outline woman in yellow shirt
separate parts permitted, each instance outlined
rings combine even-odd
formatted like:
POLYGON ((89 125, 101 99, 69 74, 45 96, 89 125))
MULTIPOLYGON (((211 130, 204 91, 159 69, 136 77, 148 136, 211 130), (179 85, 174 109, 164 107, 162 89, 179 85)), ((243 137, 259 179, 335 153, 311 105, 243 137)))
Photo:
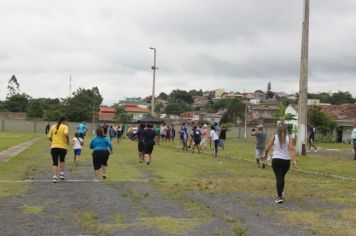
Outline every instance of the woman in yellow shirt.
POLYGON ((52 126, 49 132, 48 137, 51 142, 51 152, 53 164, 52 165, 52 172, 53 180, 52 178, 53 183, 57 183, 58 159, 60 162, 60 168, 59 166, 60 172, 60 179, 63 180, 65 179, 64 171, 65 167, 65 158, 69 144, 68 127, 65 123, 66 123, 66 117, 62 116, 58 121, 58 123, 52 126))

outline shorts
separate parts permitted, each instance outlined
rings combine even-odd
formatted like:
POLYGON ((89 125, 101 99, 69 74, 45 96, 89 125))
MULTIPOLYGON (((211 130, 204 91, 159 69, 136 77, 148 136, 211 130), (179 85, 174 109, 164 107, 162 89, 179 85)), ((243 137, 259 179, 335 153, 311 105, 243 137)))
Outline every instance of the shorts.
POLYGON ((143 152, 144 150, 144 145, 143 141, 138 141, 138 152, 143 152))
POLYGON ((83 133, 79 133, 79 137, 83 139, 84 139, 85 134, 83 133))
POLYGON ((60 162, 63 163, 65 162, 65 157, 67 153, 67 150, 66 149, 58 148, 51 148, 52 162, 54 163, 51 165, 56 166, 58 166, 58 158, 60 162))
POLYGON ((259 160, 264 157, 265 151, 265 149, 256 149, 256 160, 259 160))
POLYGON ((81 149, 74 149, 74 155, 79 156, 81 155, 81 149))
POLYGON ((314 137, 309 137, 309 144, 314 144, 314 137))
POLYGON ((163 134, 162 135, 161 133, 161 137, 164 138, 167 136, 163 134))
POLYGON ((223 139, 219 139, 219 146, 222 148, 224 148, 225 144, 225 140, 223 139))
POLYGON ((353 147, 356 153, 356 139, 353 139, 353 147))
POLYGON ((201 139, 197 138, 199 139, 194 139, 194 144, 196 145, 200 145, 201 141, 201 139))
POLYGON ((149 142, 145 142, 144 145, 144 154, 152 154, 154 145, 154 142, 150 141, 149 142))
POLYGON ((109 160, 110 152, 107 150, 96 150, 92 153, 93 161, 94 170, 98 170, 101 169, 102 166, 107 166, 108 158, 109 160))

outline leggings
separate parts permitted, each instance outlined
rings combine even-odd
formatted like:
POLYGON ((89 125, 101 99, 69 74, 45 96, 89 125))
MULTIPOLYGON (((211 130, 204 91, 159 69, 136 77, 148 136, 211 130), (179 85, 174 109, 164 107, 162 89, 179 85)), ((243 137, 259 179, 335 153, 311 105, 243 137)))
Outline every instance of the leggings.
POLYGON ((214 140, 214 155, 217 156, 218 150, 219 140, 214 140))
POLYGON ((287 160, 275 158, 272 161, 272 166, 276 179, 276 185, 278 196, 278 197, 282 197, 284 188, 285 180, 285 176, 288 171, 290 167, 290 160, 287 160))
POLYGON ((354 155, 354 160, 356 160, 356 139, 353 139, 353 143, 354 155))

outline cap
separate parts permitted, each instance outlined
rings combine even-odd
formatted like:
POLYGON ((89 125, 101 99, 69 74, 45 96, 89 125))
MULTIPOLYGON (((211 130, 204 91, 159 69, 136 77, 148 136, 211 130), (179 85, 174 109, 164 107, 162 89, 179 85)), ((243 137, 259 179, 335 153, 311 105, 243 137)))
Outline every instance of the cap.
POLYGON ((263 126, 264 125, 260 124, 255 127, 257 128, 263 128, 263 126))
POLYGON ((206 123, 205 125, 204 123, 203 127, 207 127, 206 123))

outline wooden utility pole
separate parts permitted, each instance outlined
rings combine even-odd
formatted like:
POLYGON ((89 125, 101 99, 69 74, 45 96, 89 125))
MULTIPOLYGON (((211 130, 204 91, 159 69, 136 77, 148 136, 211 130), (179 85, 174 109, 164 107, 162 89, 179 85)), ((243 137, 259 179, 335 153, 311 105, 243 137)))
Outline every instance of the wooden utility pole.
POLYGON ((304 16, 302 32, 302 46, 301 53, 300 76, 299 94, 298 109, 298 126, 297 147, 297 151, 299 154, 306 155, 307 126, 307 110, 308 88, 308 63, 309 41, 309 20, 310 0, 304 0, 304 16))
POLYGON ((153 80, 152 91, 151 108, 151 115, 154 116, 155 114, 155 79, 156 71, 158 68, 156 66, 156 48, 150 47, 154 52, 154 63, 152 67, 151 67, 153 71, 153 80))

